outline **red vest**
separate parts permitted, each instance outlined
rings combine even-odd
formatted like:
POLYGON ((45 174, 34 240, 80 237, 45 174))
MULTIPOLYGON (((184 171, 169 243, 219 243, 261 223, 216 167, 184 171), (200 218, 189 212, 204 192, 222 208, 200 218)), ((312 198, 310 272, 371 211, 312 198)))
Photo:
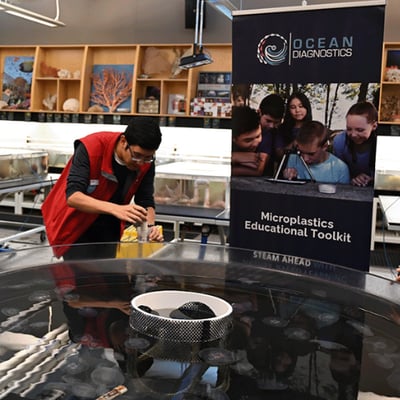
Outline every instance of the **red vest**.
MULTIPOLYGON (((64 169, 61 175, 45 200, 41 208, 48 240, 56 257, 61 257, 68 249, 70 244, 75 243, 79 238, 97 218, 99 214, 84 213, 67 205, 66 190, 67 181, 72 161, 72 157, 64 169), (63 245, 62 247, 53 247, 63 245)), ((121 133, 113 132, 99 132, 87 136, 79 140, 84 144, 88 153, 90 162, 90 183, 95 183, 95 185, 89 185, 95 187, 94 191, 87 195, 100 200, 107 201, 112 197, 118 187, 118 183, 112 168, 112 162, 114 155, 114 150, 121 133)), ((136 179, 129 189, 124 200, 124 204, 129 204, 133 196, 136 192, 144 176, 150 168, 150 163, 141 165, 136 179)), ((121 234, 125 223, 121 221, 121 234)))

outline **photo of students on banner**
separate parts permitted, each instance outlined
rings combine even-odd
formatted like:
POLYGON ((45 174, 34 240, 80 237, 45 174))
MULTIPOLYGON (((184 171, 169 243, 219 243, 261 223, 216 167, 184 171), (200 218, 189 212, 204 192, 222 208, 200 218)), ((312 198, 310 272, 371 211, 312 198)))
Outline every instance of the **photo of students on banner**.
POLYGON ((283 173, 283 177, 288 180, 299 179, 310 179, 316 182, 335 183, 341 183, 346 184, 350 182, 350 178, 348 166, 341 160, 327 150, 329 143, 328 133, 323 124, 317 121, 311 121, 303 123, 294 141, 294 145, 283 173))
POLYGON ((351 179, 351 183, 356 186, 365 186, 372 185, 374 179, 375 169, 376 146, 377 142, 378 113, 376 108, 371 102, 361 101, 351 106, 346 115, 346 130, 336 135, 333 140, 333 153, 345 162, 349 168, 351 179))
MULTIPOLYGON (((324 105, 324 97, 318 96, 311 102, 305 93, 298 91, 290 94, 285 103, 284 94, 270 93, 263 97, 257 108, 256 99, 248 98, 249 107, 244 102, 239 106, 234 106, 232 120, 232 176, 268 176, 291 180, 298 179, 309 180, 323 183, 341 183, 364 187, 373 185, 378 122, 378 111, 373 103, 379 88, 377 84, 368 85, 369 100, 362 100, 360 90, 364 90, 359 83, 359 90, 354 90, 352 98, 348 99, 348 94, 342 103, 337 92, 331 107, 324 105), (313 120, 312 103, 318 107, 314 114, 320 115, 321 121, 313 120), (320 125, 320 140, 311 131, 320 125), (316 172, 317 177, 311 172, 317 169, 327 171, 323 174, 316 172), (314 157, 309 157, 318 150, 322 150, 314 157), (335 170, 343 171, 339 177, 335 170), (327 115, 323 115, 320 109, 324 109, 327 115), (322 121, 328 121, 329 126, 324 125, 322 121), (346 105, 348 109, 343 118, 343 116, 346 105), (278 176, 276 174, 279 167, 281 167, 278 176), (279 165, 283 158, 285 162, 279 165), (261 135, 257 131, 261 128, 261 135)), ((255 93, 263 92, 262 88, 269 85, 253 85, 255 93)), ((346 85, 341 83, 343 92, 348 93, 346 85)), ((357 88, 356 84, 347 84, 357 88)))
POLYGON ((294 143, 301 126, 306 122, 312 120, 312 109, 310 101, 304 93, 297 91, 292 93, 287 100, 284 118, 281 125, 279 127, 277 142, 275 146, 276 152, 279 158, 282 158, 285 151, 290 150, 294 147, 294 143))

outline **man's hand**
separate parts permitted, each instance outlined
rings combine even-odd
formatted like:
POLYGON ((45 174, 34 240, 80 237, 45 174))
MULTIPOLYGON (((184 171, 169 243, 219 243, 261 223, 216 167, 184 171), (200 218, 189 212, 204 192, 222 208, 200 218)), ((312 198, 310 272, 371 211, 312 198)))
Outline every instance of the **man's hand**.
POLYGON ((164 238, 158 226, 153 226, 149 228, 148 238, 150 242, 163 242, 164 240, 164 238))
POLYGON ((140 224, 147 220, 147 210, 139 205, 132 204, 124 205, 120 205, 114 204, 111 214, 120 220, 125 221, 131 224, 140 224))
POLYGON ((283 176, 285 179, 292 180, 296 179, 298 174, 297 170, 294 168, 286 168, 283 172, 283 176))
POLYGON ((67 200, 68 205, 86 213, 109 214, 114 216, 120 220, 133 224, 139 224, 146 221, 148 218, 148 212, 145 208, 135 204, 120 205, 107 201, 96 199, 81 192, 74 192, 67 200))

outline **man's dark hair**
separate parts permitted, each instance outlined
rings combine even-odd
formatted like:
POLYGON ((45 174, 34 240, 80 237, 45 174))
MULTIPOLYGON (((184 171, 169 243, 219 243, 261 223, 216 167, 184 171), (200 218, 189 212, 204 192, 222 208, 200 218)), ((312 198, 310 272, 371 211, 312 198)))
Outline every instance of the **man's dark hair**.
POLYGON ((285 103, 281 96, 277 94, 270 94, 263 98, 259 105, 259 108, 261 115, 269 115, 275 119, 282 119, 285 111, 285 103))
POLYGON ((139 146, 144 149, 149 150, 157 150, 160 145, 162 136, 160 128, 157 122, 153 118, 147 117, 133 117, 129 122, 124 134, 129 145, 135 145, 139 146))
POLYGON ((260 123, 260 119, 259 115, 257 111, 248 106, 240 106, 238 107, 233 107, 232 112, 232 136, 235 138, 244 133, 253 131, 258 128, 260 123))

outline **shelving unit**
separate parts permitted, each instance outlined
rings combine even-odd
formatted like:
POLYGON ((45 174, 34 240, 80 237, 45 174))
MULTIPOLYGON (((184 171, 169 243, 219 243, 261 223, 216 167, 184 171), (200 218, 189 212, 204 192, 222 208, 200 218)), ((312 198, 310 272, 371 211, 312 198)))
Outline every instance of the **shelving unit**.
POLYGON ((128 72, 132 80, 132 84, 129 109, 118 110, 118 114, 134 115, 141 114, 159 116, 165 116, 199 118, 190 116, 190 99, 196 96, 199 71, 231 72, 232 66, 231 56, 232 50, 230 44, 204 44, 205 49, 212 55, 213 63, 208 65, 187 70, 177 68, 181 56, 193 53, 193 44, 133 44, 131 45, 63 45, 55 46, 49 45, 27 46, 0 46, 0 82, 3 87, 5 58, 27 56, 34 57, 34 61, 30 97, 30 109, 13 109, 1 110, 6 112, 57 113, 71 113, 63 110, 64 101, 73 97, 79 100, 79 114, 116 114, 108 111, 100 112, 87 111, 91 104, 91 98, 93 69, 95 65, 103 65, 111 67, 133 66, 128 72), (144 112, 139 110, 138 103, 139 99, 145 99, 155 94, 159 101, 158 111, 144 112), (185 99, 185 107, 178 113, 170 113, 169 103, 175 94, 185 99), (43 98, 54 95, 58 96, 53 110, 46 108, 43 103, 43 98), (56 74, 59 69, 69 71, 72 75, 65 77, 61 77, 56 74), (157 62, 149 63, 148 53, 156 57, 157 62), (163 64, 164 68, 156 69, 163 64))
MULTIPOLYGON (((81 112, 87 112, 90 105, 90 97, 91 93, 93 69, 95 65, 113 66, 122 65, 131 66, 131 68, 127 67, 127 70, 130 75, 132 82, 135 80, 135 61, 137 57, 137 45, 111 45, 107 46, 101 45, 92 45, 86 47, 85 59, 83 63, 82 90, 80 95, 81 103, 81 112)), ((131 98, 133 98, 134 88, 132 84, 132 94, 131 98)), ((128 112, 132 113, 132 107, 128 112)))
POLYGON ((63 46, 59 47, 38 47, 36 51, 33 75, 31 97, 31 110, 41 110, 44 108, 43 99, 47 96, 57 95, 57 99, 55 105, 54 111, 62 111, 64 102, 69 98, 74 98, 79 99, 81 90, 81 73, 83 66, 83 58, 85 51, 84 46, 63 46), (79 70, 79 77, 73 78, 66 77, 64 78, 58 77, 54 69, 67 69, 72 73, 79 70))
POLYGON ((379 116, 379 124, 400 124, 400 43, 385 42, 383 46, 381 76, 381 80, 379 116), (393 71, 388 72, 391 68, 393 71))
MULTIPOLYGON (((390 42, 384 42, 383 47, 381 74, 379 108, 379 124, 400 125, 400 43, 390 42), (388 75, 388 71, 392 70, 388 75)), ((397 160, 396 154, 388 154, 387 149, 397 149, 397 144, 394 143, 380 150, 380 146, 384 137, 380 137, 378 142, 376 163, 375 184, 375 189, 379 191, 386 191, 391 190, 396 191, 396 182, 392 179, 396 177, 397 172, 396 167, 393 167, 394 160, 397 160)), ((371 239, 371 250, 373 250, 376 243, 385 243, 400 244, 400 231, 389 229, 384 220, 384 209, 378 197, 375 196, 373 206, 372 226, 371 239)), ((390 137, 390 141, 395 141, 400 138, 390 137)))
POLYGON ((144 99, 149 96, 147 92, 151 89, 155 92, 159 91, 159 115, 168 115, 168 108, 169 96, 174 94, 179 95, 187 99, 189 95, 190 79, 190 71, 183 70, 179 70, 177 66, 177 60, 186 52, 191 52, 191 45, 143 45, 139 47, 137 62, 137 71, 134 100, 133 103, 134 113, 139 114, 138 105, 139 99, 144 99), (152 54, 153 61, 149 61, 149 54, 152 54), (158 68, 162 69, 158 72, 155 72, 158 68), (157 66, 155 60, 158 60, 157 66))

